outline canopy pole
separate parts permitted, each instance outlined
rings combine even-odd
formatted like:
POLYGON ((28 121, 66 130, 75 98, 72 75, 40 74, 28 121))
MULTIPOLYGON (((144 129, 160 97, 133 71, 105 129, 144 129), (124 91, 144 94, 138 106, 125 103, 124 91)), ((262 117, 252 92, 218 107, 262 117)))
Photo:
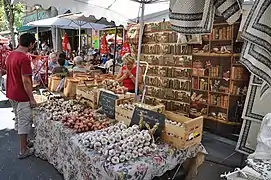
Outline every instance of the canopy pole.
POLYGON ((59 37, 58 32, 58 28, 56 27, 55 26, 56 30, 55 28, 56 32, 56 36, 55 39, 56 37, 55 43, 56 41, 55 45, 56 43, 55 49, 57 53, 58 49, 58 35, 59 37))
POLYGON ((37 49, 39 49, 39 27, 36 27, 37 33, 37 49))
POLYGON ((136 68, 136 75, 135 92, 136 100, 138 103, 139 99, 139 92, 138 94, 139 88, 139 74, 140 60, 141 50, 142 40, 144 24, 144 12, 145 4, 144 0, 143 1, 141 5, 141 9, 140 24, 139 42, 138 47, 137 59, 136 68))
POLYGON ((117 25, 115 28, 115 33, 114 46, 114 54, 113 67, 113 75, 115 75, 115 71, 116 59, 116 50, 117 36, 117 25))
POLYGON ((79 45, 78 49, 79 53, 78 55, 80 55, 81 49, 81 26, 79 26, 79 45))

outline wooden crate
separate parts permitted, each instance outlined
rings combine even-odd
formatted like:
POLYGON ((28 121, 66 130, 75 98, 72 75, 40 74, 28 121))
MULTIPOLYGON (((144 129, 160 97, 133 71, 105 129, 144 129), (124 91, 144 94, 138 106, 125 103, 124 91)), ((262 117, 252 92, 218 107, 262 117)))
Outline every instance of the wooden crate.
POLYGON ((185 149, 201 142, 202 138, 203 124, 203 116, 193 119, 177 114, 172 112, 166 111, 165 114, 167 119, 173 121, 182 123, 182 125, 180 126, 175 125, 167 123, 166 121, 165 126, 165 128, 163 132, 161 137, 163 141, 177 148, 184 149, 185 149))
POLYGON ((121 94, 116 94, 112 91, 101 88, 99 91, 103 91, 109 93, 114 94, 119 97, 118 98, 118 99, 133 98, 135 98, 135 93, 131 93, 121 94))
POLYGON ((93 88, 93 90, 90 90, 87 92, 83 90, 86 87, 84 86, 78 86, 76 92, 76 98, 79 99, 83 102, 87 103, 91 108, 96 109, 97 109, 98 105, 98 90, 97 88, 93 88))
MULTIPOLYGON (((134 110, 134 109, 132 110, 118 106, 121 104, 123 104, 123 102, 127 100, 131 102, 135 102, 135 98, 133 97, 128 98, 120 99, 116 100, 115 111, 115 119, 118 121, 123 121, 126 125, 130 125, 130 124, 134 110)), ((165 112, 165 106, 161 104, 159 105, 153 106, 142 103, 132 103, 136 106, 151 110, 156 112, 163 113, 165 112)))
POLYGON ((134 102, 135 99, 133 98, 123 98, 125 99, 120 99, 116 100, 115 105, 115 119, 118 121, 123 121, 126 125, 130 125, 131 120, 133 113, 134 109, 132 110, 118 106, 121 104, 123 104, 123 102, 127 100, 131 102, 134 102))
POLYGON ((87 104, 90 108, 94 109, 98 109, 98 107, 97 103, 94 102, 84 98, 80 98, 80 103, 87 104))
POLYGON ((38 105, 43 103, 49 100, 48 99, 46 96, 42 95, 36 95, 35 93, 34 98, 36 101, 38 105))

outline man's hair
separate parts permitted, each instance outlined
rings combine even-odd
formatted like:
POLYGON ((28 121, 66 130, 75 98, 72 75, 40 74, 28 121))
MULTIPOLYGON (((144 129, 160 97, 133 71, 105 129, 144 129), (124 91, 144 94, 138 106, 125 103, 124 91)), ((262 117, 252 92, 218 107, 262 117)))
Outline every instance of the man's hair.
POLYGON ((31 43, 34 44, 36 40, 35 36, 33 34, 29 33, 25 33, 21 35, 19 39, 19 44, 24 47, 29 47, 31 43))
POLYGON ((109 58, 112 59, 114 58, 114 55, 113 54, 109 54, 109 58))
POLYGON ((66 53, 63 52, 59 54, 59 58, 67 59, 66 58, 66 53))
POLYGON ((64 66, 65 65, 65 61, 67 61, 63 58, 59 58, 58 60, 58 64, 61 66, 64 66))
POLYGON ((77 65, 81 65, 83 62, 83 58, 80 56, 76 56, 74 59, 75 64, 77 65))

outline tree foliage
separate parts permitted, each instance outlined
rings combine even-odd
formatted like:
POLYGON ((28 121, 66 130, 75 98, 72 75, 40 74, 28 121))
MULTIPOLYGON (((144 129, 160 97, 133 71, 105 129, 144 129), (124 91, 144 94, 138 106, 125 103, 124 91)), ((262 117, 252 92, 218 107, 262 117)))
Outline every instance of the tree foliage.
POLYGON ((15 42, 14 26, 16 27, 20 27, 22 22, 22 19, 24 11, 24 5, 22 4, 11 4, 11 0, 0 0, 0 29, 1 31, 6 30, 10 30, 12 39, 12 43, 14 46, 15 42))

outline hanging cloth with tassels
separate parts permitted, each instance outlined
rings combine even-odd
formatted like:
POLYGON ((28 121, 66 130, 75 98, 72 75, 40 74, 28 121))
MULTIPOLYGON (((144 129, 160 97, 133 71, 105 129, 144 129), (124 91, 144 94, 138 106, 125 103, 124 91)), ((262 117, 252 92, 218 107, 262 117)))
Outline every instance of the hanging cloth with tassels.
POLYGON ((239 0, 170 0, 170 4, 169 15, 171 25, 173 30, 179 33, 186 34, 184 35, 191 34, 202 34, 211 33, 212 28, 214 19, 215 13, 224 17, 228 24, 232 24, 237 21, 240 17, 242 9, 239 0))
POLYGON ((261 88, 260 97, 264 97, 271 90, 270 85, 271 87, 271 17, 271 0, 256 0, 253 5, 249 13, 243 28, 242 37, 244 40, 243 48, 242 51, 240 61, 248 70, 256 76, 264 81, 261 88))

